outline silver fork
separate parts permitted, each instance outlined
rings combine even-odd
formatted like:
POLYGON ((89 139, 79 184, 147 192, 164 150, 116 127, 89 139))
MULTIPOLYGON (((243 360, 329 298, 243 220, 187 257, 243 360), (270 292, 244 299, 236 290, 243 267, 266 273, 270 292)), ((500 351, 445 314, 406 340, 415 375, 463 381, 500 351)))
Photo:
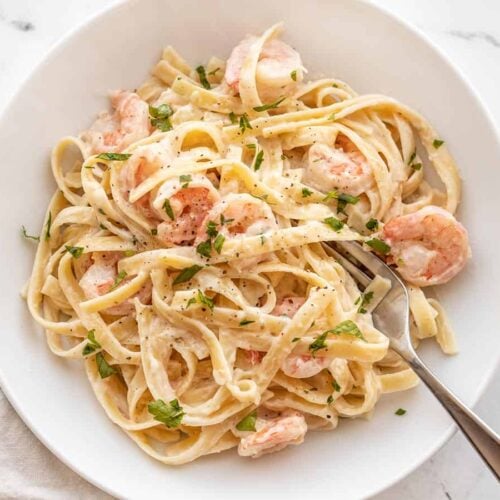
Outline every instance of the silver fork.
POLYGON ((387 295, 373 311, 374 325, 390 339, 390 347, 406 361, 430 390, 454 420, 494 474, 499 480, 500 468, 500 440, 498 435, 465 405, 448 389, 437 379, 416 353, 411 342, 409 324, 409 299, 406 287, 394 271, 375 255, 364 250, 360 244, 355 242, 330 242, 322 244, 326 251, 340 262, 355 280, 363 291, 376 274, 391 281, 392 286, 387 295))

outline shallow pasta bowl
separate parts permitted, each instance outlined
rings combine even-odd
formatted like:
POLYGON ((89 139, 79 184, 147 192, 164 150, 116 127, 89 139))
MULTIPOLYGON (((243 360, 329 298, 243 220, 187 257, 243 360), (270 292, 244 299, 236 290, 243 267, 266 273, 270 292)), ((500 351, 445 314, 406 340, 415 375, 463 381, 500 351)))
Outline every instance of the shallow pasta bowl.
POLYGON ((164 45, 173 44, 194 66, 214 55, 227 58, 230 48, 249 32, 259 33, 278 20, 285 20, 285 38, 299 50, 312 76, 333 75, 350 83, 359 93, 381 93, 395 97, 423 113, 435 126, 457 160, 464 180, 464 198, 459 215, 470 232, 474 258, 459 278, 435 291, 447 310, 457 333, 460 355, 448 359, 433 345, 424 345, 421 353, 434 372, 469 406, 479 398, 499 361, 500 339, 495 333, 499 323, 500 265, 496 253, 500 238, 492 229, 498 227, 500 171, 500 143, 489 118, 474 93, 440 53, 410 27, 373 6, 353 0, 298 2, 284 0, 243 2, 232 8, 223 0, 201 1, 138 0, 121 4, 101 14, 63 40, 40 65, 20 91, 0 121, 4 172, 0 200, 4 220, 1 252, 4 279, 0 315, 3 342, 0 351, 0 380, 4 391, 27 424, 54 453, 82 476, 118 497, 143 498, 161 493, 200 498, 251 498, 272 496, 285 499, 332 493, 344 499, 369 496, 397 481, 436 451, 453 432, 450 420, 424 387, 381 398, 371 421, 342 421, 335 433, 310 433, 304 444, 254 461, 237 458, 234 452, 206 457, 186 466, 172 469, 153 461, 108 420, 94 396, 80 363, 61 360, 50 353, 41 331, 35 326, 18 294, 30 271, 34 249, 18 236, 22 224, 35 231, 41 226, 44 209, 54 189, 47 163, 51 148, 61 136, 82 130, 106 104, 106 92, 115 88, 136 88, 146 77, 164 45), (398 406, 408 410, 404 418, 393 415, 398 406), (481 131, 474 141, 469 140, 471 131, 481 131))

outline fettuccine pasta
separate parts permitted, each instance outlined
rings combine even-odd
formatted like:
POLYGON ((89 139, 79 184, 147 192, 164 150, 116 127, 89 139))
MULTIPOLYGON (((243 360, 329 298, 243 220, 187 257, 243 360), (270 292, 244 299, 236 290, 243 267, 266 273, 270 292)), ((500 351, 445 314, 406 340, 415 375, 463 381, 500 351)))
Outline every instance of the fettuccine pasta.
POLYGON ((62 138, 52 153, 52 170, 58 188, 49 205, 26 295, 31 315, 45 330, 49 348, 58 356, 83 360, 90 383, 106 414, 149 455, 172 466, 237 446, 240 455, 256 457, 303 441, 307 430, 334 430, 340 418, 368 417, 382 394, 414 388, 418 378, 390 348, 388 338, 373 325, 372 312, 388 290, 388 282, 377 276, 364 292, 322 244, 329 241, 358 241, 387 260, 409 284, 414 344, 427 337, 434 337, 446 354, 456 352, 455 340, 442 306, 424 290, 428 286, 446 282, 461 270, 470 254, 466 231, 452 216, 460 200, 460 178, 444 141, 420 114, 388 96, 356 94, 346 83, 333 77, 309 81, 299 54, 279 39, 283 27, 279 23, 258 36, 245 37, 226 60, 212 58, 205 67, 191 68, 173 48, 167 47, 148 80, 134 92, 116 90, 111 97, 112 112, 104 112, 82 135, 62 138), (439 181, 437 187, 427 180, 431 171, 439 181))

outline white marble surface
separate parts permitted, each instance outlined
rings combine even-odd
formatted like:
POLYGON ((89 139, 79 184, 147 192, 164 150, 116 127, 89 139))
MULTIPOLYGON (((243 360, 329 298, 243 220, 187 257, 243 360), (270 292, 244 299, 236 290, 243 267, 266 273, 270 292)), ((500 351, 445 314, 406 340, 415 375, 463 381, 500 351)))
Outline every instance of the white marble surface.
MULTIPOLYGON (((487 0, 376 0, 376 2, 416 25, 449 56, 479 93, 492 114, 496 124, 500 125, 500 0, 487 0)), ((4 107, 17 88, 47 51, 50 46, 83 20, 114 1, 107 0, 0 0, 0 110, 4 107)), ((14 451, 19 456, 24 456, 24 467, 16 469, 15 474, 9 473, 6 467, 0 466, 0 498, 19 498, 62 499, 70 497, 84 499, 111 498, 80 478, 49 453, 22 423, 0 391, 0 420, 3 429, 0 444, 0 458, 14 451), (25 485, 22 493, 16 490, 21 481, 25 485)), ((461 435, 456 434, 437 454, 402 481, 376 497, 379 500, 419 499, 491 500, 500 498, 500 487, 461 435)), ((498 375, 476 407, 478 414, 498 431, 500 426, 500 379, 498 375)))

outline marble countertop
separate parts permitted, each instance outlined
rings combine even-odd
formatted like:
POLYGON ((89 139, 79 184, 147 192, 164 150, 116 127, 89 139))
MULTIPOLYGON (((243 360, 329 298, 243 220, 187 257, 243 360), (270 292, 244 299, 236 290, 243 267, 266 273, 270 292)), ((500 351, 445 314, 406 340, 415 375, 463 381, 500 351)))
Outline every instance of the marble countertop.
MULTIPOLYGON (((500 127, 500 2, 496 0, 477 0, 473 3, 466 0, 374 0, 380 5, 413 23, 435 42, 462 71, 489 109, 498 127, 500 127)), ((0 0, 0 111, 51 45, 86 18, 110 4, 115 0, 78 0, 69 3, 63 0, 0 0)), ((488 500, 500 497, 498 484, 462 435, 456 434, 440 451, 406 478, 375 498, 379 500, 419 499, 488 500)), ((26 455, 26 468, 16 471, 16 481, 22 480, 30 493, 20 495, 5 468, 0 465, 0 498, 79 498, 84 499, 111 498, 80 478, 54 457, 36 439, 16 415, 0 391, 0 421, 7 422, 12 433, 5 433, 0 444, 0 457, 11 447, 26 455), (36 468, 44 464, 43 474, 36 468)), ((500 419, 500 377, 497 376, 475 408, 480 416, 498 430, 500 419)))

